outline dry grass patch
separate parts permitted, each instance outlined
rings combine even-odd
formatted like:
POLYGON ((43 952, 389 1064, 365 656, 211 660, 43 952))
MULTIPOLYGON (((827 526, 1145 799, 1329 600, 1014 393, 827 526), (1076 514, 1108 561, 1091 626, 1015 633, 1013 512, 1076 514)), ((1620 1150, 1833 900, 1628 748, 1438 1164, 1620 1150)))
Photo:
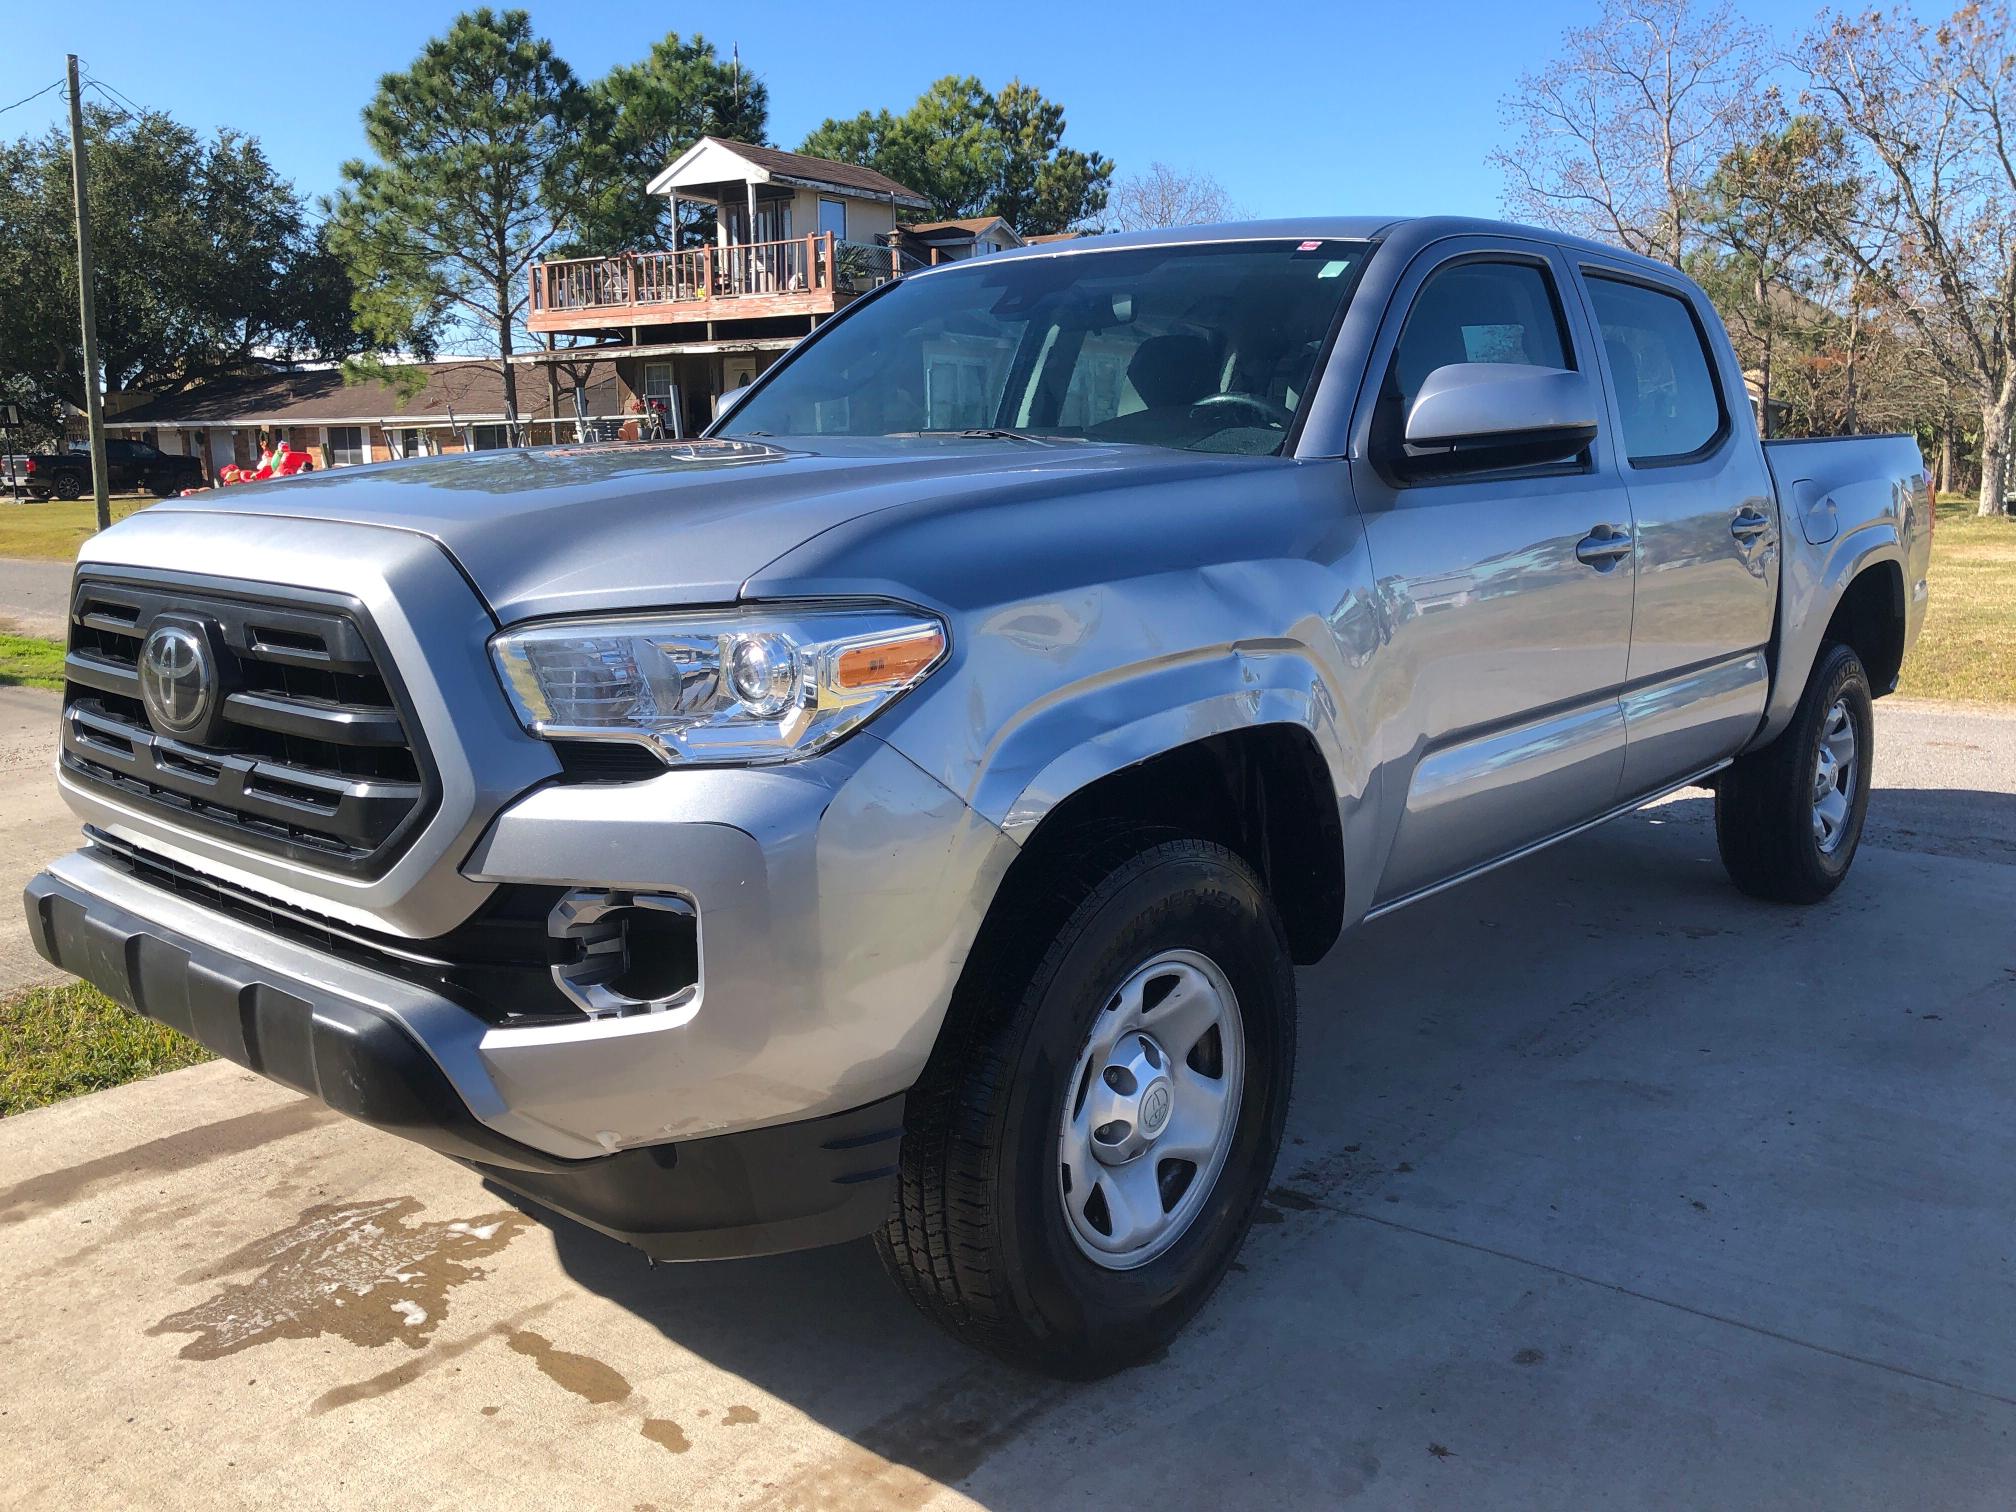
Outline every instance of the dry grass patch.
MULTIPOLYGON (((82 542, 96 532, 95 504, 89 497, 78 501, 14 502, 4 489, 0 489, 0 557, 73 561, 82 542)), ((150 496, 113 498, 110 511, 115 522, 157 501, 150 496)))
POLYGON ((1922 633, 1902 669, 1899 691, 1915 696, 2016 705, 2016 517, 1977 517, 1973 501, 1951 497, 1939 504, 1929 580, 1929 603, 1922 633))

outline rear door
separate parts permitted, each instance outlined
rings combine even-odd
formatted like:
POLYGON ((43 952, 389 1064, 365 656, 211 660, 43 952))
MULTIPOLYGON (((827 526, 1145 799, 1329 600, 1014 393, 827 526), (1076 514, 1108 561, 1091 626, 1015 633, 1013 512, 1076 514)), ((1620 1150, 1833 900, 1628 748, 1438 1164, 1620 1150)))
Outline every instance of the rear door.
POLYGON ((1686 283, 1636 266, 1583 259, 1578 270, 1601 345, 1620 459, 1636 527, 1638 574, 1627 686, 1622 698, 1627 745, 1622 786, 1625 797, 1649 793, 1702 770, 1738 749, 1756 729, 1769 691, 1766 655, 1776 604, 1779 542, 1772 486, 1754 430, 1746 392, 1725 342, 1710 335, 1714 315, 1686 283))
POLYGON ((1373 349, 1360 411, 1374 407, 1353 473, 1387 637, 1377 739, 1385 772, 1407 774, 1407 785, 1377 901, 1390 902, 1544 839, 1607 810, 1616 800, 1625 743, 1619 693, 1627 672, 1634 582, 1629 506, 1604 426, 1583 455, 1547 466, 1410 483, 1398 482, 1379 466, 1383 434, 1400 424, 1423 378, 1451 363, 1510 362, 1595 372, 1595 336, 1567 265, 1552 246, 1513 238, 1467 237, 1438 243, 1419 254, 1399 283, 1373 349))

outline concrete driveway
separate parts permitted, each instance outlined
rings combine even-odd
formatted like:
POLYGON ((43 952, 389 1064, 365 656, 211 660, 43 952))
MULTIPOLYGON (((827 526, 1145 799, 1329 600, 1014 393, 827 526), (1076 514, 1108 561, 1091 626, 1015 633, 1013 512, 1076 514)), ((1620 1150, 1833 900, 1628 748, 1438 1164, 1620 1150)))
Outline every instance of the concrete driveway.
POLYGON ((30 1506, 1110 1507, 1413 1506, 2007 1507, 2016 1450, 2016 719, 1886 703, 1879 708, 1879 797, 1854 880, 1829 904, 1798 911, 1745 901, 1721 877, 1702 795, 1688 794, 1367 929, 1303 977, 1302 1071, 1277 1187, 1227 1286, 1165 1358, 1106 1382, 1072 1388, 1014 1374, 939 1338, 883 1282, 866 1244, 760 1262, 658 1269, 581 1229, 539 1226, 450 1162, 341 1120, 228 1065, 203 1067, 0 1122, 0 1504, 30 1506))

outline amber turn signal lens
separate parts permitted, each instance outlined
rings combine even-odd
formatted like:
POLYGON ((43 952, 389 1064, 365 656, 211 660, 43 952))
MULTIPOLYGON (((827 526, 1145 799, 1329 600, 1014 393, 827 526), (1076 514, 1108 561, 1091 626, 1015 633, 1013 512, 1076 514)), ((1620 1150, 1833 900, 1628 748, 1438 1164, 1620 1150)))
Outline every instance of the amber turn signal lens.
POLYGON ((862 689, 907 683, 929 668, 941 653, 944 643, 943 632, 934 628, 900 639, 846 649, 838 657, 834 675, 837 686, 842 689, 862 689))

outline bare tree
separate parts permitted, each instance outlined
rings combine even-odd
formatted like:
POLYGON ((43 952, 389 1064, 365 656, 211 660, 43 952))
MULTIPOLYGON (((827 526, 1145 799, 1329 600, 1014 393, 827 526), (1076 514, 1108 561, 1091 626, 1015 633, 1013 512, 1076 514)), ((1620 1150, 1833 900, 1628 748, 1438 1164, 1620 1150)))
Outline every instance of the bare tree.
POLYGON ((1122 179, 1112 188, 1106 213, 1115 230, 1132 231, 1221 222, 1239 218, 1240 212, 1223 186, 1206 172, 1181 170, 1159 161, 1151 163, 1145 172, 1122 179))
POLYGON ((1980 407, 1980 514, 1999 513, 2007 490, 2011 422, 2016 413, 2016 49, 2008 6, 1969 4, 1935 29, 1900 14, 1834 15, 1806 39, 1799 59, 1809 77, 1807 101, 1852 143, 1866 173, 1861 191, 1846 213, 1815 216, 1810 230, 1853 268, 1866 294, 1915 331, 1944 379, 1980 407))
POLYGON ((1679 266, 1700 233, 1695 191, 1746 133, 1764 59, 1764 34, 1739 19, 1728 3, 1698 14, 1687 0, 1604 0, 1596 23, 1565 33, 1555 63, 1521 79, 1503 106, 1507 125, 1518 132, 1517 145, 1494 152, 1490 159, 1506 175, 1506 207, 1525 219, 1611 241, 1679 266))

